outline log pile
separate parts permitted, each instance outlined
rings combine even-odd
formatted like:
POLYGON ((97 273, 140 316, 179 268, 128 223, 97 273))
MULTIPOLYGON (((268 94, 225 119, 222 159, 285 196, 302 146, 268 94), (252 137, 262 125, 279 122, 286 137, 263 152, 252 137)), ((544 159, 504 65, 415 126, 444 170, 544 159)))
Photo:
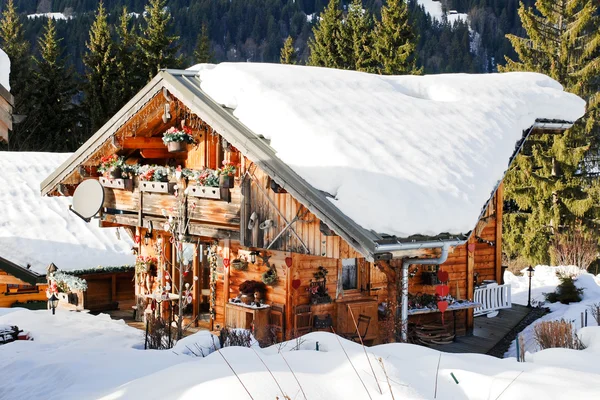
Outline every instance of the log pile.
POLYGON ((425 324, 423 325, 419 325, 415 327, 414 335, 416 343, 426 345, 431 345, 435 344, 439 345, 444 344, 448 344, 452 343, 455 337, 455 334, 448 332, 447 328, 440 324, 425 324))

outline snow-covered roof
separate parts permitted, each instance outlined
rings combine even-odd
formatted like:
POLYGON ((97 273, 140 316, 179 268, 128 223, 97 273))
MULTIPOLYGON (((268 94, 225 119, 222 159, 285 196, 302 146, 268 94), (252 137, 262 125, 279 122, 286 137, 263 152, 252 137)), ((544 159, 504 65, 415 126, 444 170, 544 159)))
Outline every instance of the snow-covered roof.
POLYGON ((9 81, 10 73, 10 68, 11 64, 8 55, 0 48, 0 85, 4 86, 10 92, 10 85, 9 81))
POLYGON ((48 265, 53 262, 60 269, 65 271, 103 266, 111 266, 133 264, 135 259, 131 252, 132 241, 122 229, 118 240, 115 228, 99 228, 97 221, 86 223, 67 209, 72 199, 63 197, 42 197, 39 191, 40 182, 66 160, 71 154, 11 152, 2 152, 0 156, 0 205, 0 256, 22 266, 31 265, 31 270, 40 274, 45 274, 48 265))
POLYGON ((233 110, 233 115, 253 132, 268 139, 277 156, 312 186, 331 195, 330 200, 340 211, 366 230, 404 237, 416 234, 434 236, 444 232, 467 233, 474 228, 484 205, 503 176, 519 139, 539 119, 575 121, 584 114, 585 102, 576 96, 563 91, 561 85, 547 76, 533 73, 517 73, 472 75, 460 74, 423 76, 382 76, 357 72, 312 67, 243 63, 224 63, 216 66, 202 65, 191 68, 198 70, 202 90, 218 103, 233 110))

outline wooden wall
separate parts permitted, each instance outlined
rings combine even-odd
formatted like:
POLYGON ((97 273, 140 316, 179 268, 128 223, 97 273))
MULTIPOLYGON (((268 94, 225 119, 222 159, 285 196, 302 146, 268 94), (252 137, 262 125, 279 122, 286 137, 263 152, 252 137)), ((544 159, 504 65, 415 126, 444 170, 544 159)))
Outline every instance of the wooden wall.
POLYGON ((270 187, 270 177, 246 160, 247 170, 247 188, 242 188, 243 193, 248 209, 242 210, 242 214, 241 229, 245 231, 250 216, 255 211, 258 216, 258 224, 271 219, 274 223, 272 227, 267 229, 254 228, 253 232, 246 234, 242 242, 245 246, 263 248, 269 247, 274 250, 285 251, 331 258, 342 258, 361 257, 358 253, 337 235, 327 236, 320 232, 320 221, 315 215, 311 213, 288 193, 275 193, 270 187), (297 217, 297 219, 284 234, 277 238, 278 234, 297 217), (293 234, 292 229, 297 235, 293 234), (276 238, 276 242, 272 243, 276 238))
POLYGON ((45 290, 46 292, 47 285, 37 285, 35 290, 23 292, 17 291, 9 294, 8 284, 17 284, 25 286, 29 284, 20 280, 0 269, 0 308, 11 307, 16 301, 23 303, 32 300, 47 300, 45 290))
POLYGON ((118 308, 124 309, 133 305, 135 300, 134 281, 134 271, 129 272, 101 273, 79 275, 79 277, 86 280, 88 287, 84 294, 84 308, 94 312, 110 310, 118 308))

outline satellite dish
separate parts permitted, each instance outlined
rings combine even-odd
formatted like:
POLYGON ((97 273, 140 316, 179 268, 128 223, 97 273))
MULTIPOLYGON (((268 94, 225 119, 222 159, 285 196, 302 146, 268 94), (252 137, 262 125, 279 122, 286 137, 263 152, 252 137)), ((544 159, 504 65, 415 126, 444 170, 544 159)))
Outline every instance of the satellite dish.
POLYGON ((104 190, 101 184, 96 179, 88 179, 79 184, 73 195, 73 204, 68 208, 74 213, 88 223, 91 219, 91 218, 98 214, 104 202, 104 190))

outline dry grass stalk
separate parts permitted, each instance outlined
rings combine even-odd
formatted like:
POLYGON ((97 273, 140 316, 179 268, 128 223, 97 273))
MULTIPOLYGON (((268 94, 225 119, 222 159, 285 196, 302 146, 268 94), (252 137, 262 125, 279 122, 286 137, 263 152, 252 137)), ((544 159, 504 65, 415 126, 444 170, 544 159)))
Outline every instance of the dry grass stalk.
POLYGON ((385 368, 385 366, 382 358, 380 357, 377 359, 384 373, 390 392, 390 393, 392 400, 395 400, 391 384, 390 379, 385 368))
POLYGON ((596 321, 597 325, 600 326, 600 303, 596 303, 589 306, 591 311, 592 316, 593 316, 596 321))
POLYGON ((580 350, 585 348, 575 333, 571 322, 562 319, 559 321, 546 321, 536 324, 534 328, 534 336, 536 341, 542 350, 549 348, 563 348, 580 350))
POLYGON ((351 360, 348 354, 342 344, 338 336, 332 327, 332 330, 340 346, 357 376, 361 382, 364 388, 368 395, 369 399, 373 399, 369 392, 367 387, 351 360))
POLYGON ((350 306, 348 305, 348 309, 352 318, 355 328, 356 332, 358 336, 365 355, 369 364, 370 368, 372 372, 378 388, 381 395, 382 394, 383 394, 381 386, 380 386, 376 375, 370 360, 367 353, 366 348, 363 342, 360 331, 359 331, 357 323, 352 310, 350 306))

